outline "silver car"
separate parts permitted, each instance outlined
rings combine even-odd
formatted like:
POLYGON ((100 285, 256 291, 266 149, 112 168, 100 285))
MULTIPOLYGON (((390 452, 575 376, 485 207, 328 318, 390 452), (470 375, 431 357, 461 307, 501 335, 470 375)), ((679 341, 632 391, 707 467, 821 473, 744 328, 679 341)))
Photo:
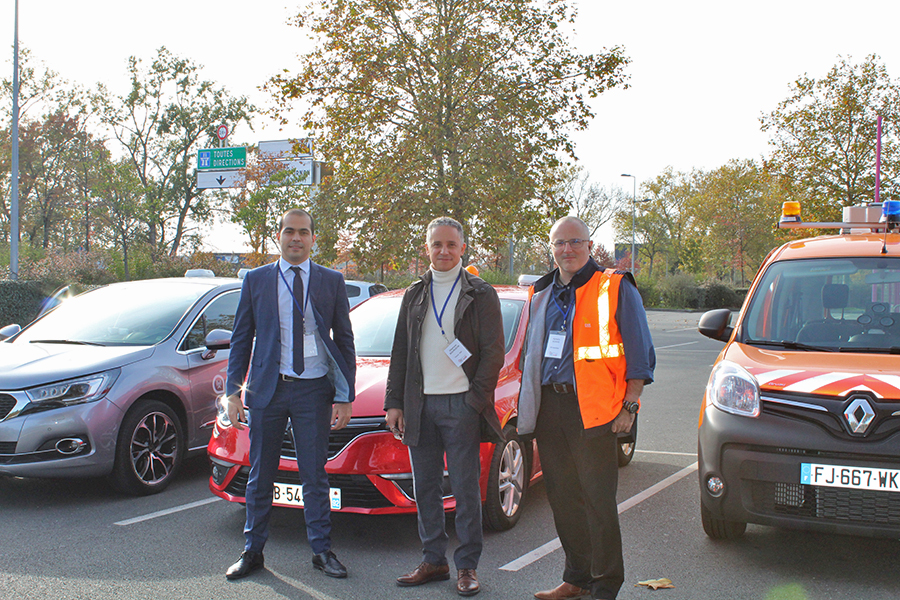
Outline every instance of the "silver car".
POLYGON ((345 282, 349 303, 351 308, 376 295, 388 291, 387 287, 381 284, 355 280, 346 280, 345 282))
POLYGON ((108 477, 117 490, 141 496, 162 491, 171 482, 186 455, 205 452, 216 413, 215 398, 224 392, 228 350, 208 350, 222 330, 231 330, 240 293, 240 280, 208 277, 185 277, 118 283, 93 290, 67 300, 26 327, 8 326, 0 330, 0 449, 0 475, 35 477, 108 477))

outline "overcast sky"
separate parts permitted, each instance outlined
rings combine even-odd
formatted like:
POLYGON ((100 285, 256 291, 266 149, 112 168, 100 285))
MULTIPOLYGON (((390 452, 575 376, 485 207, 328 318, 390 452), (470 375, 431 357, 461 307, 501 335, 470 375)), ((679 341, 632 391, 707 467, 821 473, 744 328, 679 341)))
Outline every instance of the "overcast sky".
MULTIPOLYGON (((576 133, 577 154, 594 181, 608 188, 619 186, 631 194, 633 182, 619 175, 630 172, 641 182, 653 178, 669 165, 678 171, 717 168, 731 159, 758 158, 767 153, 767 138, 759 129, 759 116, 774 109, 788 94, 790 84, 802 75, 821 78, 844 55, 859 63, 870 53, 878 54, 894 79, 900 78, 900 3, 896 0, 759 0, 752 2, 693 0, 636 0, 612 2, 580 0, 575 43, 580 52, 591 53, 616 45, 624 46, 633 63, 628 68, 630 89, 611 91, 592 102, 598 115, 587 132, 576 133)), ((296 56, 311 44, 301 30, 285 23, 302 2, 283 0, 155 0, 151 3, 114 0, 19 0, 19 40, 41 61, 67 79, 90 88, 102 81, 117 91, 127 84, 126 59, 132 55, 149 60, 160 46, 205 66, 204 75, 263 106, 268 100, 256 87, 283 68, 297 70, 296 56)), ((14 0, 5 1, 0 16, 0 39, 12 57, 14 0)), ((263 121, 255 133, 240 132, 255 141, 302 136, 300 129, 282 131, 263 121)), ((236 238, 220 227, 207 240, 209 249, 238 251, 236 238)), ((611 248, 611 232, 605 231, 600 241, 611 248)), ((11 70, 8 57, 3 68, 11 70)))

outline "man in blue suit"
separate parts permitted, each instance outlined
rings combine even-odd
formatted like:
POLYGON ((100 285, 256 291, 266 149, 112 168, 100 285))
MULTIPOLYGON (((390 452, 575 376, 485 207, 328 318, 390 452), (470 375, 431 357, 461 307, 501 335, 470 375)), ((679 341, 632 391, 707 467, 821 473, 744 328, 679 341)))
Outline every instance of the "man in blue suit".
POLYGON ((355 351, 343 274, 313 263, 308 257, 315 240, 313 216, 302 209, 287 210, 279 224, 280 261, 251 270, 245 277, 235 319, 227 371, 226 410, 233 425, 239 429, 249 423, 251 468, 246 493, 245 547, 240 559, 225 572, 229 580, 242 578, 263 567, 263 548, 267 538, 274 486, 287 419, 291 421, 303 494, 307 535, 313 552, 312 565, 332 577, 347 577, 347 571, 331 550, 329 484, 325 468, 330 429, 341 429, 349 423, 355 390, 355 351))

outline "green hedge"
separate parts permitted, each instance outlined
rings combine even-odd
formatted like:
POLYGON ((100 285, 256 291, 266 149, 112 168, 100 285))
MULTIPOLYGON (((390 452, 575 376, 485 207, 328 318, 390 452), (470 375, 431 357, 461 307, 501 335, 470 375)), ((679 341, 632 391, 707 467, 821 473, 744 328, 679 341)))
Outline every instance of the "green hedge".
POLYGON ((637 285, 646 308, 700 309, 705 310, 720 308, 739 309, 747 293, 747 288, 736 289, 726 282, 715 280, 709 280, 699 283, 691 275, 681 273, 658 279, 638 278, 637 285))
POLYGON ((39 313, 41 304, 45 297, 41 290, 40 282, 27 281, 0 280, 0 327, 15 323, 24 326, 32 321, 39 313))

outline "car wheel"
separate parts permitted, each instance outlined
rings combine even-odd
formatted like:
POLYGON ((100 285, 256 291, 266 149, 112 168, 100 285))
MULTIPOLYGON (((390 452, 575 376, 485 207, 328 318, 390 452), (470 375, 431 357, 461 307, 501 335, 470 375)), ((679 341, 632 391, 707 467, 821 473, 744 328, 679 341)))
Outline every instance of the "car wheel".
POLYGON ((500 531, 512 528, 519 519, 529 479, 526 453, 521 441, 513 427, 507 427, 504 431, 506 441, 495 445, 488 478, 486 500, 483 506, 483 522, 488 529, 500 531))
POLYGON ((175 413, 168 405, 156 400, 143 400, 136 403, 127 413, 122 423, 117 442, 115 463, 111 478, 112 486, 125 493, 136 495, 148 495, 160 492, 168 486, 180 467, 184 454, 184 441, 181 422, 175 413))
POLYGON ((704 530, 708 537, 719 540, 720 539, 730 540, 739 538, 743 535, 746 529, 746 522, 726 520, 715 517, 701 502, 701 519, 704 530))
POLYGON ((632 441, 633 442, 621 442, 617 444, 617 458, 619 467, 623 467, 629 464, 633 460, 636 443, 632 441))

